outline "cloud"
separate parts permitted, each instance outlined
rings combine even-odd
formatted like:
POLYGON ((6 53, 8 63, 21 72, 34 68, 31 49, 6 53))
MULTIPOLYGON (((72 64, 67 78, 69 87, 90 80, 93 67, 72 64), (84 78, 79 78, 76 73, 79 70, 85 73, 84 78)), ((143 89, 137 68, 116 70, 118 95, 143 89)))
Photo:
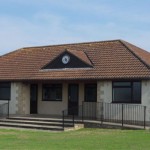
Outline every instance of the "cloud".
POLYGON ((1 43, 0 46, 0 55, 19 48, 27 46, 47 45, 54 44, 71 42, 80 40, 80 38, 75 35, 71 35, 67 30, 64 23, 62 18, 58 16, 46 14, 36 14, 33 22, 28 20, 16 17, 4 16, 0 16, 1 21, 0 23, 0 27, 1 31, 0 38, 1 43), (45 23, 37 23, 41 21, 45 23))
POLYGON ((66 43, 82 42, 89 41, 107 40, 118 39, 118 38, 127 40, 127 41, 135 43, 137 45, 149 50, 149 43, 148 39, 150 39, 150 32, 148 31, 141 31, 135 28, 129 29, 131 28, 126 28, 125 26, 121 26, 115 23, 116 22, 95 23, 89 22, 89 24, 83 23, 77 23, 75 24, 69 23, 65 20, 66 18, 58 15, 52 14, 40 13, 36 13, 38 14, 35 14, 32 21, 17 17, 4 16, 0 16, 1 21, 0 23, 0 27, 1 31, 0 38, 1 43, 0 46, 0 55, 1 55, 7 52, 20 48, 28 46, 35 46, 55 44, 66 43))
MULTIPOLYGON (((5 53, 22 47, 31 46, 45 45, 65 43, 69 43, 91 41, 109 40, 116 39, 124 39, 148 50, 150 50, 150 45, 148 40, 150 39, 150 26, 149 28, 150 18, 148 13, 144 11, 142 12, 143 8, 140 6, 141 10, 135 10, 130 9, 134 6, 131 6, 127 9, 122 6, 128 6, 130 4, 128 0, 128 5, 125 2, 121 5, 117 3, 113 3, 109 0, 104 1, 104 0, 99 1, 95 0, 94 1, 68 0, 63 1, 46 0, 41 1, 41 0, 24 1, 16 0, 9 0, 9 5, 14 4, 20 8, 24 7, 24 10, 27 10, 26 15, 19 14, 19 10, 15 15, 10 13, 3 12, 0 16, 0 42, 1 40, 0 49, 0 55, 5 53), (35 11, 30 11, 32 7, 35 11)), ((3 0, 0 2, 6 4, 7 0, 3 0)))

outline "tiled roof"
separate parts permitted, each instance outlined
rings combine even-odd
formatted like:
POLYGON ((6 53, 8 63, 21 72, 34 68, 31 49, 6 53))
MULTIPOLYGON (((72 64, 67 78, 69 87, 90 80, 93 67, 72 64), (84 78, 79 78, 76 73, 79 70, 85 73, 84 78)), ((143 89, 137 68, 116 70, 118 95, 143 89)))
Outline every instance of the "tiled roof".
POLYGON ((68 44, 49 46, 34 47, 24 48, 20 49, 0 57, 0 80, 74 80, 78 79, 82 80, 91 79, 150 79, 150 53, 139 48, 133 45, 121 40, 115 40, 113 41, 92 42, 86 43, 68 44), (79 58, 83 60, 88 63, 92 63, 93 68, 73 69, 65 69, 51 70, 45 71, 40 69, 45 65, 51 61, 64 51, 66 49, 79 58))
POLYGON ((84 51, 80 50, 71 50, 67 49, 67 51, 71 53, 77 57, 81 59, 79 60, 81 60, 86 63, 92 66, 92 64, 88 57, 87 56, 84 51))
POLYGON ((150 66, 150 53, 132 44, 122 40, 121 41, 130 51, 131 49, 131 53, 132 52, 142 61, 147 65, 150 66))

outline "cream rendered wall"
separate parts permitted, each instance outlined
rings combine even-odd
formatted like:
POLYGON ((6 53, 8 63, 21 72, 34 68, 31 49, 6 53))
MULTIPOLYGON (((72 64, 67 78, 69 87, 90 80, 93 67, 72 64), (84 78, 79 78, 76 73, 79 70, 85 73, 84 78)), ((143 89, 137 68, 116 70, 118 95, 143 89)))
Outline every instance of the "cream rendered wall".
POLYGON ((56 101, 42 101, 42 84, 38 84, 38 114, 48 114, 57 115, 61 115, 63 110, 66 109, 67 109, 68 103, 68 87, 67 83, 64 83, 63 86, 62 97, 62 101, 54 102, 56 101))
MULTIPOLYGON (((62 111, 66 109, 68 109, 68 85, 70 84, 66 83, 63 83, 62 99, 62 101, 57 101, 59 102, 53 101, 42 101, 42 84, 38 84, 38 114, 47 114, 58 115, 62 115, 62 111)), ((84 100, 84 85, 83 83, 79 83, 79 105, 82 105, 82 101, 84 100)))
POLYGON ((80 82, 82 83, 79 83, 79 106, 81 106, 83 101, 84 101, 84 83, 80 82))

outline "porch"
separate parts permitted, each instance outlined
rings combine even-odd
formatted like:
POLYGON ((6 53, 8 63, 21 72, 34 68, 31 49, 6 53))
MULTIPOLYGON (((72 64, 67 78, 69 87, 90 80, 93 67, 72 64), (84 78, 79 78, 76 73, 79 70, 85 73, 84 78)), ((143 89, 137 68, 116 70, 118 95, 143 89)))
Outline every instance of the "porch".
POLYGON ((77 129, 85 127, 89 127, 108 128, 113 128, 140 129, 150 129, 148 122, 146 125, 146 108, 147 107, 138 105, 120 104, 115 104, 91 102, 90 103, 86 102, 82 102, 83 105, 62 111, 62 115, 40 115, 36 114, 22 115, 9 115, 8 109, 6 109, 10 107, 6 106, 10 103, 4 105, 5 107, 5 114, 3 111, 3 116, 0 120, 0 126, 2 126, 20 128, 38 129, 47 130, 57 131, 70 130, 77 129), (73 114, 69 114, 70 111, 73 114))
MULTIPOLYGON (((141 98, 140 100, 141 102, 137 104, 131 103, 114 103, 113 100, 115 96, 113 96, 113 90, 112 81, 65 81, 67 82, 61 81, 44 81, 38 82, 11 83, 11 99, 5 102, 5 104, 1 104, 0 109, 2 115, 3 111, 7 118, 11 118, 15 116, 42 116, 42 118, 47 118, 47 116, 51 118, 57 118, 61 119, 63 128, 65 127, 66 119, 69 119, 73 126, 75 122, 79 122, 98 121, 102 125, 109 123, 117 124, 122 127, 127 126, 125 125, 141 126, 142 128, 146 128, 146 123, 149 123, 149 108, 144 105, 148 102, 147 97, 142 98, 144 94, 140 92, 141 98)), ((142 89, 146 88, 147 84, 142 81, 142 89)), ((124 88, 132 88, 129 86, 124 88)), ((129 82, 124 85, 131 83, 129 82)), ((122 82, 123 84, 126 82, 122 82)), ((134 102, 140 102, 139 101, 134 102)))
POLYGON ((15 97, 17 98, 13 100, 14 102, 16 107, 15 108, 13 103, 12 105, 12 99, 10 102, 10 114, 27 115, 31 114, 48 115, 61 116, 63 110, 80 106, 84 101, 91 102, 96 102, 98 98, 97 89, 97 81, 90 81, 86 80, 88 81, 50 81, 34 82, 30 82, 22 83, 19 85, 15 84, 13 89, 17 88, 16 89, 17 92, 10 92, 16 95, 12 95, 13 99, 15 97))

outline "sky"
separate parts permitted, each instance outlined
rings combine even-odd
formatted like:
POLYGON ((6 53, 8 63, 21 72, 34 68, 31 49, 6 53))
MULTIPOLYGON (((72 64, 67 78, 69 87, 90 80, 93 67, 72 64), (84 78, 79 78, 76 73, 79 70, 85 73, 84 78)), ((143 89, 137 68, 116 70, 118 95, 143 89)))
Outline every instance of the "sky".
POLYGON ((60 44, 71 43, 86 42, 99 41, 121 39, 127 41, 136 45, 150 52, 150 0, 0 0, 0 55, 10 52, 17 49, 25 47, 38 46, 60 44))

